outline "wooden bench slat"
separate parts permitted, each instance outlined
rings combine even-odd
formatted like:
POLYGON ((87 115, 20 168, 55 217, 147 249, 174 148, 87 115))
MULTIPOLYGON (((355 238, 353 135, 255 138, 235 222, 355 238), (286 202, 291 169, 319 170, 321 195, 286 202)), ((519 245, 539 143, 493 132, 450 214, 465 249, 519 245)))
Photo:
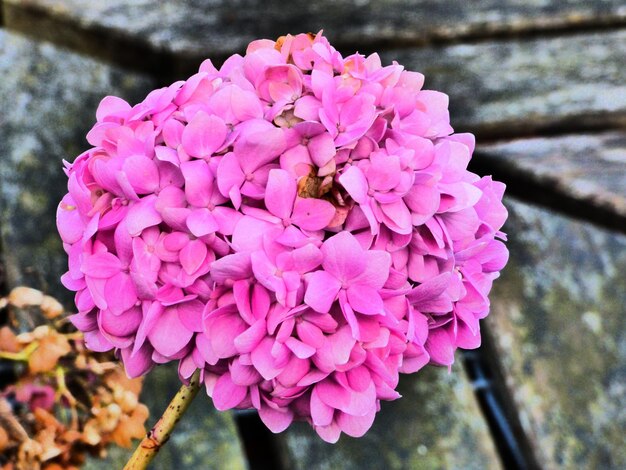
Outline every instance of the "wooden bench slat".
POLYGON ((626 30, 613 32, 569 35, 556 37, 498 41, 417 49, 398 49, 383 53, 386 62, 396 60, 408 69, 421 71, 426 77, 425 88, 442 91, 450 96, 450 108, 452 124, 457 131, 473 131, 481 138, 502 138, 522 135, 527 136, 542 132, 575 132, 582 129, 604 130, 608 127, 626 127, 626 69, 623 64, 626 56, 626 30))
POLYGON ((493 144, 479 145, 475 157, 475 164, 479 173, 492 173, 498 178, 508 183, 510 193, 527 200, 548 205, 559 211, 626 232, 626 131, 615 131, 596 134, 574 134, 555 137, 517 139, 493 144))
POLYGON ((262 37, 272 38, 288 33, 324 30, 337 45, 351 49, 376 48, 387 45, 413 45, 512 35, 578 28, 596 28, 606 25, 623 25, 626 21, 626 13, 620 0, 593 2, 582 0, 547 2, 536 0, 526 2, 483 0, 471 2, 456 0, 441 2, 437 0, 390 0, 373 2, 349 0, 295 1, 256 1, 200 0, 196 1, 176 0, 165 2, 118 0, 99 2, 88 0, 4 0, 5 24, 9 27, 74 46, 83 51, 155 70, 166 67, 191 71, 206 57, 222 57, 242 50, 252 40, 262 37))
POLYGON ((492 311, 487 321, 498 346, 499 354, 510 391, 518 404, 520 421, 533 442, 543 468, 626 468, 626 449, 623 445, 626 416, 623 411, 626 400, 626 338, 623 334, 626 330, 626 236, 603 230, 587 223, 580 223, 554 213, 508 199, 506 203, 511 216, 505 227, 509 235, 510 260, 500 279, 495 282, 492 294, 492 311))

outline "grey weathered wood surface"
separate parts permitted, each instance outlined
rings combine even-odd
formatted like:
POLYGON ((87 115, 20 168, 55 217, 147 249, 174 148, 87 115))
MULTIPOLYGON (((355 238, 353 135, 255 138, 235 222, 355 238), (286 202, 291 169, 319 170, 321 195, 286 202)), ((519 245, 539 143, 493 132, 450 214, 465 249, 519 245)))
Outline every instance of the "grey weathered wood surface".
POLYGON ((585 219, 626 233, 626 130, 594 134, 581 133, 549 137, 525 138, 491 144, 479 145, 475 160, 478 170, 490 169, 498 178, 509 182, 509 192, 525 199, 542 202, 579 219, 585 219))
POLYGON ((508 200, 510 218, 506 225, 510 240, 511 258, 508 266, 494 286, 492 297, 492 312, 487 321, 494 335, 510 392, 517 403, 521 423, 532 440, 542 467, 550 469, 621 469, 626 467, 626 449, 623 444, 626 425, 626 297, 626 236, 599 229, 588 223, 577 222, 545 210, 508 200))
MULTIPOLYGON (((626 94, 626 9, 622 1, 481 0, 476 2, 421 0, 282 2, 203 0, 161 2, 122 0, 1 0, 3 27, 37 38, 36 42, 0 30, 0 229, 10 284, 22 282, 59 293, 58 278, 66 263, 54 227, 54 205, 66 188, 59 160, 73 157, 87 146, 83 136, 93 121, 98 100, 110 92, 137 102, 152 86, 189 75, 206 56, 218 59, 243 49, 251 39, 324 28, 330 39, 346 53, 383 48, 384 61, 395 60, 426 75, 426 87, 449 93, 453 124, 458 131, 475 131, 480 139, 474 166, 482 173, 494 173, 508 183, 513 194, 552 209, 543 210, 508 198, 511 263, 495 286, 490 324, 499 352, 502 371, 536 455, 547 468, 624 468, 623 440, 626 418, 624 294, 625 238, 614 232, 626 230, 625 186, 626 94), (612 232, 559 216, 560 211, 612 227, 612 232), (58 48, 65 45, 96 60, 58 48)), ((451 377, 441 370, 428 370, 402 381, 403 400, 385 404, 370 434, 358 441, 345 437, 333 447, 319 441, 306 426, 296 426, 280 437, 293 468, 335 468, 339 466, 402 468, 447 468, 498 467, 493 445, 465 375, 458 370, 451 377)), ((243 468, 247 464, 230 414, 216 414, 203 396, 180 433, 157 463, 158 468, 243 468)), ((172 371, 162 370, 151 377, 147 391, 175 386, 172 371)), ((155 411, 168 399, 160 394, 145 395, 155 411)), ((103 465, 118 467, 125 454, 120 453, 103 465)))
POLYGON ((295 1, 268 0, 261 2, 253 0, 175 0, 166 2, 117 0, 98 2, 90 0, 4 0, 4 17, 7 26, 75 47, 86 52, 124 60, 133 65, 131 54, 136 54, 134 65, 157 67, 160 60, 182 68, 207 56, 220 57, 243 50, 249 41, 259 38, 324 29, 333 42, 340 46, 363 49, 388 45, 421 45, 434 42, 451 42, 497 36, 506 36, 585 28, 592 29, 607 25, 622 25, 626 23, 626 12, 620 0, 589 1, 579 0, 548 2, 541 0, 484 0, 469 2, 462 0, 389 0, 371 1, 347 0, 295 1))
POLYGON ((396 60, 411 70, 418 70, 426 76, 425 88, 443 91, 449 95, 452 125, 458 130, 475 132, 479 138, 503 138, 547 132, 551 133, 585 129, 603 130, 607 127, 626 127, 626 69, 623 65, 626 54, 626 29, 616 31, 578 34, 545 38, 517 39, 414 49, 396 49, 385 52, 382 57, 387 61, 396 60))

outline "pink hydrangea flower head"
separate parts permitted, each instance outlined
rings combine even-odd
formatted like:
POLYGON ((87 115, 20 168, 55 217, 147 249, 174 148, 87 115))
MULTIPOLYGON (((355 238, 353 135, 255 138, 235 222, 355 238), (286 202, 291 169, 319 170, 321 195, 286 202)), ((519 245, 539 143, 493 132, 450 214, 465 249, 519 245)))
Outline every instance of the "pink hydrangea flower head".
POLYGON ((176 361, 183 382, 200 368, 202 380, 217 409, 254 408, 271 431, 281 432, 295 420, 306 420, 325 441, 336 442, 341 433, 361 437, 371 426, 382 401, 396 399, 399 373, 415 373, 427 364, 451 366, 456 348, 476 348, 480 343, 480 320, 489 313, 489 289, 508 259, 502 228, 508 214, 501 202, 505 185, 466 170, 475 144, 470 134, 452 134, 445 94, 422 89, 424 77, 395 63, 384 67, 377 55, 342 57, 320 32, 252 42, 244 56, 231 56, 219 70, 206 60, 196 75, 151 93, 134 107, 116 96, 103 99, 96 113, 97 122, 86 138, 92 147, 66 166, 68 192, 59 205, 56 222, 70 263, 62 283, 75 292, 77 311, 71 320, 85 335, 87 346, 98 351, 117 350, 130 376, 143 375, 155 365, 176 361))

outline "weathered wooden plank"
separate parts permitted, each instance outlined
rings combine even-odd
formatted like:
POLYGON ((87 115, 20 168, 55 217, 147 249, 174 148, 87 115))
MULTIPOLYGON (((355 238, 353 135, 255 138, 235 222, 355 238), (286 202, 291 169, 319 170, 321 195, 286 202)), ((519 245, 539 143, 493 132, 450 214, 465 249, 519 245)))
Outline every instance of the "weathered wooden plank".
POLYGON ((518 405, 521 422, 534 444, 544 468, 587 468, 620 469, 626 467, 626 449, 623 444, 626 421, 626 282, 626 237, 583 223, 575 222, 551 212, 509 200, 510 219, 505 227, 509 235, 511 258, 500 279, 495 283, 492 295, 492 313, 487 319, 499 350, 508 385, 518 405))
POLYGON ((586 128, 603 130, 607 127, 626 127, 626 68, 622 65, 626 54, 626 31, 507 41, 498 41, 410 50, 394 50, 383 53, 386 61, 396 60, 410 69, 422 72, 426 77, 426 88, 439 90, 449 94, 452 125, 459 131, 474 130, 481 138, 532 135, 538 132, 571 131, 586 128))
POLYGON ((544 138, 530 138, 479 146, 475 159, 478 172, 490 172, 508 183, 510 192, 524 198, 554 206, 558 210, 626 232, 626 131, 595 134, 583 134, 544 138))
POLYGON ((459 362, 450 375, 446 369, 428 368, 412 376, 402 376, 399 389, 403 397, 393 402, 385 402, 372 427, 364 437, 356 439, 343 435, 338 443, 333 445, 323 442, 306 424, 298 423, 278 437, 284 440, 291 462, 290 468, 311 470, 340 468, 345 470, 370 468, 383 469, 492 469, 501 468, 494 446, 472 391, 459 362))
MULTIPOLYGON (((9 285, 26 284, 68 299, 58 280, 67 267, 67 257, 62 251, 55 225, 56 205, 66 191, 67 179, 62 173, 61 159, 72 159, 86 147, 85 134, 95 119, 95 110, 100 99, 109 92, 137 102, 153 85, 152 81, 140 75, 106 65, 45 43, 36 43, 17 35, 0 30, 0 168, 0 231, 9 285)), ((222 468, 245 469, 246 463, 231 414, 217 413, 204 394, 199 397, 176 435, 161 453, 155 468, 222 468)), ((175 369, 161 366, 147 377, 143 398, 152 410, 152 421, 161 413, 179 386, 175 369)), ((117 458, 97 468, 121 468, 126 456, 124 452, 117 450, 113 453, 117 458)))
POLYGON ((89 146, 84 136, 95 121, 95 111, 101 98, 108 94, 117 94, 136 101, 153 83, 146 77, 109 66, 79 55, 61 50, 51 44, 34 42, 18 35, 0 30, 0 141, 0 233, 3 241, 8 280, 11 285, 24 284, 57 294, 64 291, 58 277, 67 270, 67 257, 63 252, 55 224, 56 205, 67 190, 67 178, 63 173, 62 159, 71 160, 89 146))
POLYGON ((150 68, 168 67, 183 68, 187 72, 207 56, 220 57, 243 49, 248 42, 259 37, 275 37, 288 33, 324 30, 340 46, 363 49, 388 45, 413 45, 577 28, 597 28, 604 25, 623 25, 626 21, 626 11, 619 0, 591 2, 584 0, 557 1, 483 0, 477 2, 425 0, 387 0, 377 1, 339 0, 305 1, 209 0, 155 2, 147 0, 112 0, 105 2, 86 0, 4 0, 6 26, 77 47, 83 51, 150 68))

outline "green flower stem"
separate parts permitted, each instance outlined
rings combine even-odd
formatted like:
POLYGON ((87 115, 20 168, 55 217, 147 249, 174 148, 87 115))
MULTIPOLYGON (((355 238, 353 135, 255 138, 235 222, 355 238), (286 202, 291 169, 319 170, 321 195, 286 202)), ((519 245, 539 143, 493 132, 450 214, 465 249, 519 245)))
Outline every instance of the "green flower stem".
POLYGON ((154 426, 138 446, 124 468, 124 470, 134 470, 147 469, 149 464, 154 458, 159 450, 168 440, 174 428, 197 394, 200 388, 200 383, 199 379, 200 371, 196 370, 190 380, 189 385, 183 385, 172 400, 164 413, 154 426))

